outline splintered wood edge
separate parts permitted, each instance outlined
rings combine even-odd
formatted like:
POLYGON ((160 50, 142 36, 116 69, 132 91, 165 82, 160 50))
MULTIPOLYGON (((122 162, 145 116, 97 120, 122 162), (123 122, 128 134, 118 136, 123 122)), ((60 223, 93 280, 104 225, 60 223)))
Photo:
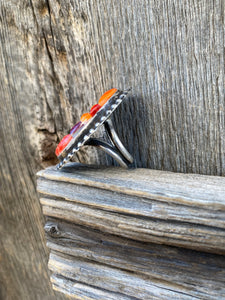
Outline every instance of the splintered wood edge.
POLYGON ((208 209, 225 211, 225 177, 191 174, 176 173, 164 171, 145 169, 140 168, 136 169, 127 170, 115 167, 104 167, 83 165, 76 163, 70 163, 61 170, 63 171, 58 171, 55 166, 42 170, 37 173, 37 177, 42 177, 48 180, 59 181, 82 185, 113 191, 129 195, 157 200, 167 202, 169 201, 178 204, 204 207, 208 209))
POLYGON ((52 218, 48 218, 45 229, 47 240, 47 244, 50 249, 56 252, 66 254, 75 258, 86 259, 117 268, 138 273, 166 281, 171 281, 175 284, 180 284, 188 278, 190 284, 210 280, 214 280, 214 286, 219 285, 221 281, 225 282, 225 257, 223 256, 198 252, 187 249, 159 245, 150 243, 146 243, 124 238, 110 234, 105 234, 102 232, 75 224, 69 223, 52 218), (208 268, 207 274, 204 270, 209 265, 214 268, 208 268), (215 270, 217 274, 217 278, 213 278, 215 270), (173 261, 180 262, 184 264, 176 263, 175 265, 173 261))
POLYGON ((66 294, 66 295, 78 300, 107 300, 113 300, 117 299, 122 300, 139 300, 136 298, 131 297, 120 293, 109 291, 95 287, 90 285, 66 278, 57 274, 53 274, 51 277, 51 281, 52 283, 53 289, 59 292, 66 294))
MULTIPOLYGON (((92 286, 96 289, 104 290, 113 293, 121 292, 125 296, 131 297, 134 295, 138 295, 138 300, 142 294, 143 299, 152 299, 152 297, 158 297, 160 296, 166 299, 176 299, 182 295, 182 299, 192 299, 196 297, 206 299, 221 296, 224 294, 224 270, 218 276, 208 276, 205 274, 204 280, 201 276, 198 280, 198 272, 206 272, 207 266, 196 265, 196 272, 193 276, 191 271, 187 273, 187 277, 182 280, 179 280, 179 273, 175 276, 177 280, 174 281, 169 269, 172 267, 163 268, 163 270, 169 274, 166 280, 162 278, 157 279, 154 276, 141 274, 137 272, 131 272, 128 270, 123 269, 123 262, 121 262, 121 268, 111 266, 107 264, 97 263, 91 260, 75 258, 69 255, 55 251, 51 251, 49 262, 49 268, 54 275, 53 282, 65 287, 65 284, 74 283, 74 293, 78 292, 77 286, 82 282, 82 291, 86 287, 92 286), (59 275, 65 280, 60 283, 55 276, 59 275), (212 286, 215 288, 208 291, 207 286, 212 286)), ((169 264, 178 262, 175 257, 172 257, 169 264)), ((212 269, 211 274, 216 271, 212 269)), ((128 263, 130 262, 125 260, 124 263, 128 263)))
POLYGON ((140 242, 101 232, 85 227, 51 218, 48 218, 45 228, 47 236, 47 244, 51 251, 48 266, 52 273, 51 279, 53 288, 77 299, 88 296, 88 299, 127 299, 137 299, 134 295, 142 299, 157 299, 163 295, 168 299, 173 299, 177 298, 188 299, 198 298, 205 299, 216 299, 225 294, 225 271, 224 267, 225 261, 225 257, 220 255, 210 254, 180 248, 140 242), (207 286, 212 286, 213 288, 209 290, 207 286))

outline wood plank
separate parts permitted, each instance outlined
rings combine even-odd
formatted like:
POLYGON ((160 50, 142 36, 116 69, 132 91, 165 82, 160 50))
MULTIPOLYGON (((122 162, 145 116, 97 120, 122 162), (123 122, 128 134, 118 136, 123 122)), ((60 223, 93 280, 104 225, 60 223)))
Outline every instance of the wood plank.
POLYGON ((135 297, 126 296, 120 293, 110 292, 112 291, 109 292, 104 289, 97 288, 92 286, 75 281, 56 274, 51 276, 51 281, 54 289, 59 292, 64 293, 68 296, 72 297, 73 299, 86 300, 113 300, 117 299, 122 300, 135 300, 139 299, 135 297))
POLYGON ((212 210, 225 209, 225 178, 218 176, 211 176, 195 174, 190 174, 167 172, 156 170, 137 168, 128 170, 121 168, 111 168, 102 166, 93 166, 74 163, 70 163, 63 168, 63 171, 58 171, 55 166, 39 171, 37 175, 39 177, 43 177, 50 180, 59 181, 94 187, 115 192, 119 192, 123 194, 146 198, 155 199, 161 201, 169 201, 178 204, 191 205, 199 207, 203 206, 204 208, 208 207, 212 210))
POLYGON ((41 194, 44 215, 54 217, 97 229, 107 233, 111 233, 141 241, 159 243, 224 254, 225 248, 225 178, 220 177, 179 174, 160 171, 140 169, 130 170, 123 170, 119 168, 93 168, 76 164, 71 164, 60 172, 56 171, 54 166, 38 173, 38 189, 41 194))
MULTIPOLYGON (((54 148, 58 142, 79 119, 81 114, 94 105, 103 92, 113 87, 122 89, 132 86, 130 100, 119 108, 113 118, 117 130, 122 140, 134 156, 137 166, 179 172, 218 175, 225 175, 225 137, 224 76, 224 0, 190 2, 177 0, 165 1, 155 1, 143 0, 139 2, 127 0, 113 2, 109 1, 63 1, 50 0, 41 4, 33 0, 30 10, 37 23, 35 35, 25 33, 29 42, 25 49, 29 55, 26 59, 29 67, 29 72, 20 73, 21 77, 17 76, 17 82, 26 82, 30 93, 26 93, 28 105, 35 107, 33 99, 37 97, 35 115, 39 130, 37 136, 40 141, 38 145, 44 161, 54 155, 54 148), (38 35, 37 40, 32 39, 38 35)), ((100 152, 84 149, 74 158, 83 163, 92 163, 113 164, 112 160, 100 152)), ((23 21, 24 27, 29 26, 23 21)))
POLYGON ((115 269, 124 270, 147 279, 146 280, 157 280, 168 284, 186 292, 191 295, 197 297, 201 295, 202 298, 219 295, 225 295, 225 257, 223 256, 204 253, 180 248, 165 246, 149 243, 145 243, 123 238, 113 235, 105 234, 96 230, 92 230, 88 227, 80 226, 50 218, 45 225, 45 229, 47 236, 47 246, 56 253, 68 254, 75 263, 77 259, 84 260, 103 265, 109 266, 115 269), (208 286, 214 287, 208 291, 208 286))
POLYGON ((171 247, 161 246, 148 243, 141 243, 111 235, 106 235, 97 231, 93 231, 88 228, 78 226, 52 219, 50 219, 46 227, 48 245, 52 250, 50 255, 49 266, 53 273, 54 281, 61 291, 67 286, 73 287, 67 293, 71 295, 77 292, 76 286, 78 285, 78 296, 80 283, 82 291, 89 287, 97 289, 102 288, 107 291, 120 292, 127 296, 135 296, 140 299, 221 299, 225 294, 225 267, 225 257, 193 251, 171 247), (55 274, 61 277, 55 277, 55 274))
MULTIPOLYGON (((150 216, 161 219, 177 220, 181 220, 185 222, 208 225, 223 228, 225 224, 224 213, 222 209, 220 211, 221 205, 214 201, 213 209, 210 208, 210 205, 205 207, 197 206, 197 200, 193 199, 192 205, 184 205, 181 200, 180 203, 173 203, 172 192, 167 197, 167 201, 161 201, 157 199, 159 192, 155 191, 155 195, 151 194, 143 197, 138 197, 126 191, 122 193, 116 192, 109 187, 109 189, 104 189, 82 185, 81 181, 77 184, 67 183, 70 179, 66 182, 51 180, 51 185, 49 185, 48 180, 40 178, 38 181, 38 191, 44 195, 57 198, 98 208, 116 212, 139 216, 150 216), (176 210, 178 204, 182 210, 176 210), (94 198, 87 195, 95 194, 94 198), (216 206, 218 210, 214 210, 216 206)), ((154 176, 154 172, 153 170, 154 182, 158 176, 154 176)), ((111 178, 108 178, 108 182, 111 182, 111 178)), ((163 191, 163 183, 161 186, 163 191)), ((138 191, 134 190, 134 194, 138 191)), ((151 184, 154 184, 153 179, 151 184)), ((160 190, 160 183, 158 188, 160 190)), ((173 193, 178 192, 174 190, 173 193)), ((93 185, 95 186, 96 181, 93 185)))
POLYGON ((81 282, 85 282, 92 286, 95 286, 101 289, 106 289, 112 292, 116 292, 120 291, 121 293, 129 296, 138 295, 138 299, 153 299, 157 297, 163 299, 167 297, 176 298, 188 299, 192 299, 192 296, 187 294, 185 290, 181 292, 178 288, 177 292, 176 286, 172 286, 172 291, 169 284, 153 280, 149 281, 135 274, 112 268, 107 266, 90 262, 91 261, 74 260, 67 256, 60 253, 60 254, 51 251, 49 263, 49 268, 52 272, 60 274, 64 277, 81 282))
POLYGON ((193 251, 193 250, 140 242, 104 233, 96 230, 51 218, 49 218, 45 226, 45 230, 47 235, 47 244, 51 251, 49 262, 49 267, 52 272, 51 280, 55 289, 77 299, 84 297, 95 299, 106 297, 107 299, 146 299, 222 299, 225 294, 225 256, 193 251))

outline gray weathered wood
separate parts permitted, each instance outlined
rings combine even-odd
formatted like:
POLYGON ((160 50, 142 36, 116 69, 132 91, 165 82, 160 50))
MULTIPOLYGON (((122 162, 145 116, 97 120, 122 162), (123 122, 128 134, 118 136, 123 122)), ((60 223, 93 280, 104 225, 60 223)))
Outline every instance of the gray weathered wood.
POLYGON ((96 288, 79 282, 69 280, 64 278, 64 277, 57 275, 52 275, 51 277, 51 281, 55 290, 62 292, 71 297, 76 299, 101 300, 113 300, 117 299, 122 300, 137 300, 137 298, 135 297, 131 297, 123 295, 120 293, 108 292, 103 289, 96 288))
MULTIPOLYGON (((7 299, 40 299, 47 297, 60 299, 59 295, 55 296, 50 286, 46 264, 48 252, 44 245, 42 216, 35 189, 35 173, 45 166, 56 163, 54 151, 59 140, 78 119, 82 113, 88 110, 105 90, 112 87, 124 88, 132 85, 133 93, 129 102, 120 108, 114 118, 120 136, 136 159, 137 166, 174 171, 192 172, 215 175, 225 175, 224 98, 224 0, 190 2, 175 0, 111 1, 45 0, 33 1, 1 0, 0 5, 0 137, 1 144, 0 163, 0 219, 1 241, 0 298, 7 299)), ((78 157, 80 161, 88 163, 113 163, 102 153, 83 150, 78 157)))
POLYGON ((41 194, 41 202, 44 214, 100 230, 104 232, 111 233, 140 241, 160 243, 225 254, 225 178, 212 176, 179 174, 175 173, 144 169, 124 170, 120 168, 93 168, 76 164, 70 164, 60 172, 52 167, 38 173, 38 190, 41 194))
MULTIPOLYGON (((28 2, 11 0, 1 2, 2 22, 2 68, 3 88, 2 105, 10 99, 14 102, 14 110, 20 109, 21 115, 17 122, 23 122, 24 134, 27 146, 38 160, 46 163, 55 161, 54 150, 60 138, 67 133, 70 127, 79 120, 80 115, 91 107, 105 90, 114 87, 122 89, 129 86, 133 87, 131 100, 119 108, 114 118, 120 137, 134 156, 138 167, 146 167, 181 172, 189 172, 216 175, 225 175, 225 151, 224 62, 224 0, 193 2, 169 1, 151 1, 145 0, 137 2, 128 0, 122 1, 63 1, 53 0, 28 2)), ((104 154, 94 152, 88 157, 85 149, 79 155, 80 162, 105 163, 106 159, 104 154)), ((7 112, 11 109, 8 103, 3 109, 7 112)), ((5 124, 4 128, 12 126, 5 124)))
POLYGON ((51 279, 54 289, 76 298, 99 299, 107 298, 134 299, 219 299, 225 296, 225 257, 219 254, 225 254, 225 178, 221 177, 179 173, 142 169, 133 169, 127 170, 120 168, 89 166, 75 163, 71 163, 58 172, 54 166, 38 172, 37 188, 40 194, 40 199, 44 215, 48 218, 45 227, 47 239, 47 245, 50 249, 49 268, 52 273, 51 279), (217 254, 198 252, 196 250, 212 252, 217 254))
POLYGON ((51 251, 49 262, 49 268, 53 272, 52 279, 54 288, 69 295, 77 297, 84 295, 93 299, 101 299, 102 290, 117 293, 122 293, 119 295, 109 294, 106 299, 110 299, 114 297, 121 299, 126 296, 131 299, 221 299, 225 294, 225 257, 223 256, 209 254, 172 247, 156 245, 149 243, 143 243, 107 234, 85 227, 63 222, 57 219, 49 219, 45 227, 47 235, 47 244, 51 251))

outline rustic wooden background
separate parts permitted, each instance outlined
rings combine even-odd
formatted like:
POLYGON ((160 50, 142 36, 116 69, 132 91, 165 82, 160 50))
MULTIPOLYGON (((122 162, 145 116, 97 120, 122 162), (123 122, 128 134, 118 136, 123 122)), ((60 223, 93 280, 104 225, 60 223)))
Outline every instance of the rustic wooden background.
MULTIPOLYGON (((78 119, 81 113, 89 109, 97 100, 104 91, 112 87, 123 88, 131 86, 133 90, 129 101, 120 108, 114 119, 121 138, 135 158, 137 166, 181 172, 217 175, 225 175, 225 130, 224 107, 224 0, 188 1, 184 0, 100 1, 86 0, 82 1, 32 0, 28 1, 2 0, 0 6, 0 134, 1 141, 0 163, 0 224, 1 236, 0 259, 0 299, 64 299, 64 297, 53 293, 48 277, 46 261, 48 252, 45 247, 42 215, 36 191, 35 172, 40 169, 56 162, 54 150, 59 140, 78 119)), ((112 163, 105 156, 94 151, 89 157, 83 150, 78 157, 81 162, 104 163, 112 163)))

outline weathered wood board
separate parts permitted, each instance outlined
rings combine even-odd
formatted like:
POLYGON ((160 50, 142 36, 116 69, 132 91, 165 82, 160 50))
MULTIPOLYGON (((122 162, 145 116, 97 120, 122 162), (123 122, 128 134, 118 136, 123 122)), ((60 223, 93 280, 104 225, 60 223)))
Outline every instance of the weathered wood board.
POLYGON ((183 174, 143 169, 126 170, 119 168, 93 168, 72 163, 65 167, 62 172, 57 171, 55 166, 38 173, 38 190, 41 194, 41 202, 44 214, 100 230, 140 241, 162 243, 225 254, 225 178, 221 177, 183 174))
POLYGON ((192 175, 144 169, 135 169, 127 170, 119 168, 111 168, 83 165, 71 163, 58 172, 55 166, 38 172, 38 189, 44 214, 47 218, 45 229, 47 236, 47 245, 50 249, 49 268, 52 273, 51 279, 54 289, 76 298, 93 299, 161 299, 219 299, 225 295, 225 178, 192 174, 192 175))

